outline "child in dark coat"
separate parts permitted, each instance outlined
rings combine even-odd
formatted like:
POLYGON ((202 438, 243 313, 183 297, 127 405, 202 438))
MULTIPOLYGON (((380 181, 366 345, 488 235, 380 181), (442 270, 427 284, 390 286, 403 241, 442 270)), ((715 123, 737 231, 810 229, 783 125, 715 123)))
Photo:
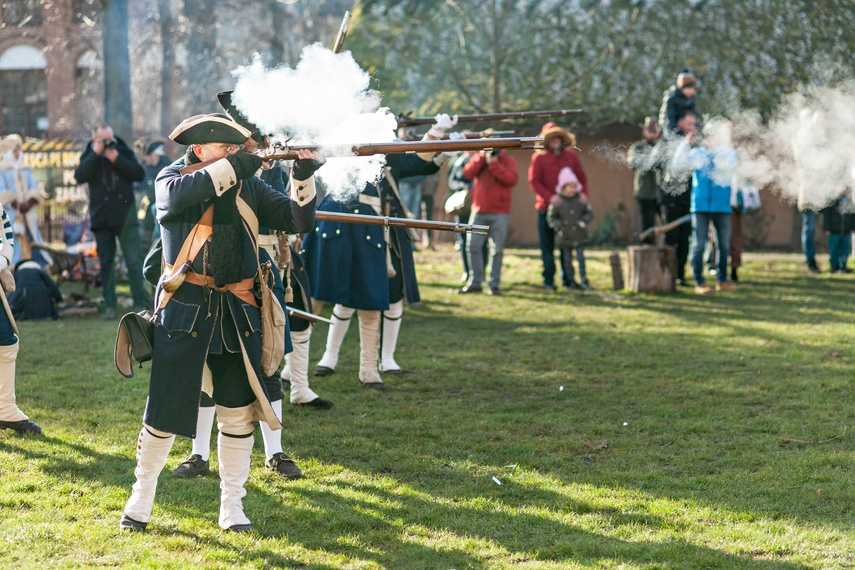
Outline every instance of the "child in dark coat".
POLYGON ((560 204, 550 204, 547 214, 547 220, 549 227, 555 231, 555 243, 563 252, 564 270, 569 282, 568 289, 591 289, 586 274, 584 251, 584 245, 587 240, 587 225, 593 217, 593 212, 589 202, 581 197, 579 181, 575 174, 569 167, 565 167, 559 173, 556 192, 561 198, 560 204), (574 277, 573 257, 574 251, 578 261, 581 283, 577 282, 574 277))
POLYGON ((855 215, 852 211, 852 202, 844 194, 823 210, 824 229, 828 237, 829 248, 830 268, 830 273, 852 273, 852 270, 846 267, 851 250, 851 233, 855 227, 855 215))

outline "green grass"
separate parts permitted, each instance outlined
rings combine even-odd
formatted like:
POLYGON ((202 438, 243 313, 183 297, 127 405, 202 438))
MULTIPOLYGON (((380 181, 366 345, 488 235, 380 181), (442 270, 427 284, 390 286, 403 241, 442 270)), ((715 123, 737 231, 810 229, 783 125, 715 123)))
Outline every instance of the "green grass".
MULTIPOLYGON (((701 297, 685 292, 663 297, 611 293, 606 251, 589 254, 595 293, 545 293, 539 287, 539 256, 531 249, 507 254, 503 298, 455 295, 458 254, 447 250, 418 254, 424 303, 406 310, 398 361, 413 373, 390 380, 384 393, 362 389, 357 382, 357 329, 352 326, 335 376, 312 381, 314 389, 337 404, 331 412, 286 410, 284 444, 305 471, 306 479, 286 483, 264 468, 259 434, 245 506, 256 531, 248 536, 227 534, 217 527, 218 478, 178 481, 168 473, 189 453, 189 441, 178 439, 161 481, 152 521, 144 534, 121 534, 116 526, 133 480, 134 448, 146 394, 148 367, 133 381, 121 378, 111 363, 115 325, 96 318, 23 324, 18 380, 18 404, 45 429, 43 438, 0 432, 0 557, 4 568, 125 566, 135 567, 494 568, 842 568, 855 566, 855 488, 852 484, 855 414, 852 399, 853 278, 805 275, 795 255, 749 255, 740 292, 701 297)), ((327 327, 321 324, 313 335, 313 365, 322 353, 327 327)))

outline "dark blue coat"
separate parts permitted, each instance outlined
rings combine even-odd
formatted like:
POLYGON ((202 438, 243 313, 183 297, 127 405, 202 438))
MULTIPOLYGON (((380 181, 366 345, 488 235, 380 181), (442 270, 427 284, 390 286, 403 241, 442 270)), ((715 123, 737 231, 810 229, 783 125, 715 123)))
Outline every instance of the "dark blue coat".
MULTIPOLYGON (((228 292, 223 292, 185 283, 158 315, 154 329, 152 371, 144 422, 158 430, 194 438, 202 381, 202 373, 208 354, 245 351, 253 367, 246 372, 257 398, 254 403, 256 419, 266 420, 273 427, 280 425, 270 405, 260 371, 261 337, 259 309, 228 292)), ((179 249, 212 200, 216 203, 214 185, 209 175, 203 169, 183 176, 179 173, 185 162, 180 160, 162 171, 156 182, 157 214, 162 230, 163 256, 167 263, 174 264, 179 249)), ((315 202, 311 201, 302 207, 256 178, 243 181, 240 195, 257 215, 260 225, 293 233, 304 232, 312 227, 315 202)), ((244 233, 243 278, 253 277, 257 273, 258 255, 249 236, 244 233)), ((202 273, 202 252, 192 263, 194 272, 202 273)))
POLYGON ((63 298, 57 286, 50 276, 33 260, 21 264, 14 273, 16 290, 8 295, 8 302, 16 320, 34 320, 55 319, 59 317, 56 303, 62 302, 63 298))
MULTIPOLYGON (((403 298, 410 304, 418 303, 420 299, 416 277, 410 234, 405 228, 390 228, 391 259, 398 275, 393 280, 388 277, 384 231, 382 226, 321 221, 316 223, 314 229, 305 237, 303 257, 311 286, 311 296, 316 299, 357 309, 368 310, 387 310, 391 303, 403 298)), ((360 201, 360 196, 371 198, 381 197, 381 214, 393 217, 404 217, 404 210, 394 189, 385 177, 376 184, 367 184, 359 195, 344 202, 337 201, 334 196, 328 195, 318 207, 319 211, 377 215, 373 207, 360 201)), ((433 161, 426 161, 414 154, 387 155, 386 169, 396 182, 401 178, 438 172, 439 168, 433 161)))

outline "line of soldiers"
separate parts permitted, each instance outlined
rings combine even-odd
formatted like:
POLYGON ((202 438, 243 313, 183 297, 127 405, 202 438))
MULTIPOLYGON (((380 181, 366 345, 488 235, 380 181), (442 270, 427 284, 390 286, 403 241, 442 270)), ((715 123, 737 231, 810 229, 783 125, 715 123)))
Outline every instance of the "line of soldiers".
MULTIPOLYGON (((155 182, 156 215, 161 229, 160 258, 150 254, 146 271, 157 283, 151 383, 137 449, 136 481, 118 526, 126 530, 144 530, 151 516, 158 479, 177 435, 193 438, 193 454, 173 472, 179 477, 191 477, 207 473, 214 414, 218 423, 218 453, 221 494, 219 526, 239 533, 252 528, 241 504, 249 471, 255 421, 261 426, 268 466, 289 480, 303 476, 297 464, 281 450, 282 386, 290 384, 290 403, 326 409, 334 405, 313 392, 308 384, 310 321, 289 319, 286 335, 287 364, 281 374, 265 376, 261 370, 261 316, 253 291, 261 263, 290 261, 287 271, 275 276, 274 291, 282 304, 311 312, 311 298, 335 304, 325 353, 315 374, 332 374, 337 366, 339 350, 353 313, 358 313, 360 324, 360 382, 364 387, 383 388, 380 372, 401 373, 394 357, 404 304, 419 301, 410 235, 405 229, 314 221, 316 198, 314 173, 324 163, 315 151, 302 150, 291 166, 287 184, 280 165, 266 164, 252 152, 264 136, 231 105, 229 92, 219 98, 228 114, 197 115, 180 123, 169 138, 188 147, 186 155, 162 171, 155 182), (281 242, 275 231, 304 235, 305 263, 291 243, 281 242), (260 227, 257 238, 246 228, 249 217, 260 227), (168 293, 163 285, 179 278, 179 287, 168 293)), ((446 157, 432 153, 417 155, 389 155, 384 175, 349 202, 339 203, 329 195, 317 209, 399 217, 407 216, 396 189, 400 177, 436 172, 446 157)), ((455 121, 442 114, 425 137, 439 140, 455 121)))

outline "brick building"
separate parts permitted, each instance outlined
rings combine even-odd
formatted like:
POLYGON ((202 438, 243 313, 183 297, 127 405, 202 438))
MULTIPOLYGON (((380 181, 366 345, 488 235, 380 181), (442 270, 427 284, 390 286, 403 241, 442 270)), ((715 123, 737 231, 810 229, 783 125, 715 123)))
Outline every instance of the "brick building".
POLYGON ((41 138, 63 138, 78 137, 85 129, 83 118, 87 113, 90 99, 86 94, 97 95, 101 64, 99 49, 101 43, 99 29, 95 23, 100 4, 98 0, 4 0, 0 7, 0 129, 1 134, 19 133, 25 136, 41 138))

